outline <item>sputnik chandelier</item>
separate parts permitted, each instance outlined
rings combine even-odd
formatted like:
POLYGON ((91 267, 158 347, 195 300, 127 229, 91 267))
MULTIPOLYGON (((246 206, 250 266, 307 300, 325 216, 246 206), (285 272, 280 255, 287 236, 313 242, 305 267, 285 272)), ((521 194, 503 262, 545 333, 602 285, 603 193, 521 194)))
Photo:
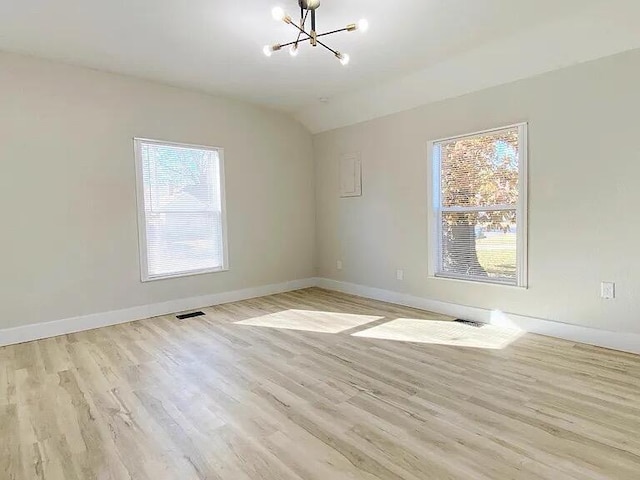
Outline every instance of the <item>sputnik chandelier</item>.
POLYGON ((300 20, 298 25, 281 7, 273 7, 272 12, 273 18, 278 21, 283 21, 298 30, 297 40, 282 44, 266 45, 263 50, 264 54, 269 57, 275 52, 287 47, 291 56, 297 56, 299 45, 304 42, 309 41, 312 47, 320 45, 329 51, 339 60, 342 65, 347 65, 350 59, 348 54, 337 51, 328 46, 318 38, 345 31, 350 32, 358 30, 364 33, 368 28, 368 22, 364 19, 356 23, 350 24, 343 28, 322 33, 317 33, 316 28, 316 11, 320 4, 320 0, 298 0, 300 11, 300 20), (311 29, 307 33, 306 26, 309 16, 311 29))

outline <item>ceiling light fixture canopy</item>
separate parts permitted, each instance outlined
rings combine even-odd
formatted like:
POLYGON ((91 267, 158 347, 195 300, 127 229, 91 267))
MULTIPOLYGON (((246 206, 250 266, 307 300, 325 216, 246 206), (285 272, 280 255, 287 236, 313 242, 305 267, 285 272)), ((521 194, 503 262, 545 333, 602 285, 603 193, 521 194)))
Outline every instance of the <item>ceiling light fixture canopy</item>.
POLYGON ((362 19, 356 23, 352 23, 343 28, 322 33, 317 33, 316 28, 316 11, 320 4, 320 0, 298 0, 298 4, 300 8, 300 19, 298 24, 294 22, 290 16, 281 7, 277 6, 272 9, 272 16, 275 20, 284 22, 295 27, 298 31, 297 40, 282 44, 266 45, 263 49, 264 54, 269 58, 276 51, 280 50, 284 47, 290 47, 289 52, 292 57, 297 56, 299 45, 303 42, 309 41, 311 46, 315 47, 319 45, 330 51, 339 60, 341 64, 346 66, 349 62, 350 58, 348 54, 337 51, 328 46, 317 38, 345 31, 350 32, 358 30, 365 33, 369 27, 368 20, 362 19), (307 20, 310 16, 310 31, 306 29, 307 20))

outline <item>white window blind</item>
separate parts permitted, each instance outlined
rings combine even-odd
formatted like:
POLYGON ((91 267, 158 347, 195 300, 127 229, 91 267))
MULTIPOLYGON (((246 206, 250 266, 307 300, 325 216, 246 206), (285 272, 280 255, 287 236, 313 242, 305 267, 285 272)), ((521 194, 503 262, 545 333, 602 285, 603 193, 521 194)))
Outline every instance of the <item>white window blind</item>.
POLYGON ((141 264, 143 281, 224 270, 227 268, 224 205, 224 183, 222 150, 217 148, 194 146, 139 139, 134 139, 137 171, 141 264))
POLYGON ((433 168, 433 200, 432 230, 435 234, 432 256, 435 276, 521 286, 526 284, 526 123, 475 134, 432 142, 431 149, 433 168))

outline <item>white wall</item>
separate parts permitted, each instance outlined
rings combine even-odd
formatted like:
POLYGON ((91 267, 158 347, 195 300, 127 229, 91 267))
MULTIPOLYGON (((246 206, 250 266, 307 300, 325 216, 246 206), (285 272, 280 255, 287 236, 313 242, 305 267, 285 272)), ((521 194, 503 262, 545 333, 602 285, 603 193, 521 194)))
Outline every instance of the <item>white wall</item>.
POLYGON ((314 275, 314 189, 311 136, 302 126, 281 114, 236 102, 120 76, 13 55, 0 54, 0 199, 2 222, 0 229, 0 293, 0 329, 94 313, 310 277, 314 275), (133 136, 225 147, 225 157, 230 271, 141 284, 139 270, 133 136))
POLYGON ((621 332, 640 332, 640 255, 636 254, 640 231, 640 49, 588 63, 314 136, 318 276, 459 304, 490 309, 621 332), (427 140, 515 123, 529 121, 529 290, 428 278, 427 183, 427 140), (363 197, 339 199, 338 162, 341 153, 361 152, 363 168, 363 197), (599 299, 600 280, 617 282, 617 299, 608 301, 599 299), (397 267, 405 270, 405 281, 395 279, 397 267), (343 260, 344 270, 336 271, 337 259, 343 260))

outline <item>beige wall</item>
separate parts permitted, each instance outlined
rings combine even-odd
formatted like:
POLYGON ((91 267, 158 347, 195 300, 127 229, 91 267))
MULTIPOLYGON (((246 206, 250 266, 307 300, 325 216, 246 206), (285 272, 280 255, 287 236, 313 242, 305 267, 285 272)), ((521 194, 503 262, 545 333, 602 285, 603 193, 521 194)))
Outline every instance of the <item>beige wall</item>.
POLYGON ((636 253, 640 232, 640 50, 608 58, 314 136, 316 184, 317 246, 316 258, 319 276, 460 304, 498 310, 616 331, 640 332, 640 256, 636 253), (428 278, 428 258, 427 203, 430 192, 427 185, 427 140, 440 138, 520 122, 529 121, 529 290, 428 278), (338 160, 342 153, 361 152, 363 168, 363 197, 339 199, 338 160), (617 282, 617 299, 608 301, 599 299, 601 280, 617 282), (396 268, 404 269, 405 281, 396 281, 396 268), (336 271, 337 259, 343 260, 343 271, 336 271))
POLYGON ((627 252, 640 239, 640 221, 634 209, 640 202, 640 51, 635 51, 315 136, 314 144, 305 129, 284 115, 240 103, 130 78, 8 54, 0 54, 0 201, 2 205, 0 329, 22 325, 309 277, 317 273, 321 276, 446 301, 618 331, 640 332, 640 256, 627 252), (427 278, 427 140, 528 120, 529 124, 529 290, 427 278), (225 147, 230 272, 140 283, 134 167, 132 139, 136 136, 225 147), (363 197, 338 199, 338 158, 347 152, 361 152, 363 164, 363 197), (617 282, 617 298, 611 302, 599 299, 600 280, 617 282), (405 270, 405 281, 394 279, 397 267, 405 270), (334 266, 339 258, 345 266, 339 273, 334 266), (315 200, 313 161, 315 155, 315 200))
POLYGON ((309 277, 314 275, 314 188, 311 137, 304 128, 284 115, 235 102, 133 79, 14 55, 0 54, 0 198, 2 221, 0 237, 1 265, 0 329, 9 327, 309 277), (230 271, 141 284, 139 270, 133 136, 225 147, 225 157, 230 271))

